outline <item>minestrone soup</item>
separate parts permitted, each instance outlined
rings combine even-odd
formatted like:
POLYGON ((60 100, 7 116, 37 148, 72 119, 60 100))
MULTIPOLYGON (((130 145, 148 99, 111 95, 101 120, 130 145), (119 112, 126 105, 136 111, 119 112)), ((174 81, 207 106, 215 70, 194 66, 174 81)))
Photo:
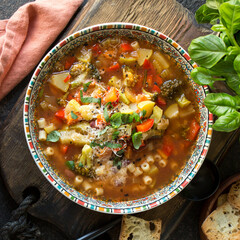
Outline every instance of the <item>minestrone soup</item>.
POLYGON ((40 92, 38 105, 35 113, 38 126, 38 136, 44 153, 48 161, 65 181, 79 191, 92 197, 115 201, 130 200, 146 196, 163 187, 174 180, 184 166, 191 153, 193 145, 200 129, 199 120, 199 111, 194 92, 190 86, 184 73, 174 60, 151 44, 144 41, 121 38, 108 38, 94 42, 86 43, 82 46, 75 49, 55 63, 53 71, 48 78, 40 92))

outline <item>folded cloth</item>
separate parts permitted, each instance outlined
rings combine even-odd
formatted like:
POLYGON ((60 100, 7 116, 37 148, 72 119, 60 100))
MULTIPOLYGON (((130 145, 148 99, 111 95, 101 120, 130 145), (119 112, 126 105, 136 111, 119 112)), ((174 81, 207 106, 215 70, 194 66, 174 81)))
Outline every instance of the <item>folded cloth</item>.
POLYGON ((37 1, 26 4, 19 8, 9 20, 1 20, 0 23, 0 100, 22 80, 37 64, 45 52, 61 32, 77 9, 81 4, 83 0, 37 0, 37 1))

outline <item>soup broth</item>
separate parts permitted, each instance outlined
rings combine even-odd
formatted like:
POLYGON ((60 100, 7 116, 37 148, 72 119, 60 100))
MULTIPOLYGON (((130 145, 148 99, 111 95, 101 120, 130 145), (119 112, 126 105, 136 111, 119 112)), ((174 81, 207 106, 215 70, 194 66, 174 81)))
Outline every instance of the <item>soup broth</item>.
POLYGON ((194 92, 187 81, 187 77, 174 60, 151 44, 144 41, 121 38, 108 38, 94 42, 87 43, 73 50, 55 63, 53 71, 46 81, 39 95, 39 103, 36 110, 35 117, 38 124, 39 141, 47 159, 65 181, 79 191, 92 197, 115 201, 131 200, 144 197, 172 182, 180 172, 190 155, 199 131, 199 111, 194 92))

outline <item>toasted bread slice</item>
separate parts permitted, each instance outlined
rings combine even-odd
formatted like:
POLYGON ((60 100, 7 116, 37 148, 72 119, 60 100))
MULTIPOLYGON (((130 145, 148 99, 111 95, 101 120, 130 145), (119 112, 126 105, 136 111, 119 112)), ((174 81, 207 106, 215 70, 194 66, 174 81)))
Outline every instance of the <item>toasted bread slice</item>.
POLYGON ((217 207, 219 207, 224 204, 227 200, 227 198, 228 194, 222 194, 218 197, 217 202, 217 207))
POLYGON ((159 219, 148 221, 145 220, 140 218, 128 215, 123 215, 122 222, 121 230, 119 240, 130 240, 128 239, 135 240, 158 240, 160 239, 161 229, 161 225, 162 221, 159 219))
POLYGON ((203 223, 202 226, 202 230, 209 240, 239 240, 240 238, 240 210, 237 209, 232 206, 229 202, 225 202, 224 204, 219 207, 209 215, 203 223))
POLYGON ((228 194, 228 200, 231 205, 236 208, 240 210, 240 181, 238 181, 232 185, 228 194))

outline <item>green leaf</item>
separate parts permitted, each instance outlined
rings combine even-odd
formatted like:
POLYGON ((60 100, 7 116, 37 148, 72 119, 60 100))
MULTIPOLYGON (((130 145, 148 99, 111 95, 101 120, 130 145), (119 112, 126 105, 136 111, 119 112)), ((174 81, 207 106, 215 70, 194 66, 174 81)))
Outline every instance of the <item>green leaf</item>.
POLYGON ((220 5, 225 2, 227 1, 225 0, 206 0, 206 4, 209 8, 214 9, 219 9, 220 5))
POLYGON ((217 131, 228 132, 229 132, 233 131, 240 127, 240 113, 236 111, 235 112, 231 112, 224 115, 218 118, 213 125, 213 129, 217 131))
POLYGON ((74 161, 68 161, 67 160, 66 165, 69 169, 73 171, 75 168, 75 166, 74 161))
POLYGON ((117 167, 119 170, 121 168, 122 164, 122 163, 119 157, 115 157, 113 161, 113 165, 117 167))
POLYGON ((59 141, 60 137, 60 133, 59 132, 55 130, 55 131, 50 132, 47 137, 47 141, 54 142, 55 142, 59 141))
POLYGON ((230 46, 231 46, 231 42, 227 34, 225 33, 227 32, 221 32, 220 35, 220 37, 224 42, 227 47, 230 46))
POLYGON ((210 23, 215 21, 219 18, 219 14, 218 10, 210 8, 205 4, 204 4, 196 11, 195 15, 196 21, 199 23, 210 23))
POLYGON ((200 67, 196 67, 198 68, 193 69, 191 73, 191 76, 196 83, 200 85, 208 85, 212 87, 213 89, 213 83, 218 80, 225 80, 221 78, 215 78, 215 72, 212 71, 208 69, 200 67))
POLYGON ((233 61, 230 56, 226 56, 222 59, 215 65, 211 68, 208 70, 211 70, 213 75, 225 76, 227 74, 232 73, 234 72, 233 63, 232 63, 233 61))
POLYGON ((142 118, 147 114, 145 113, 147 113, 145 109, 141 111, 140 110, 139 117, 142 118))
POLYGON ((118 112, 116 113, 115 113, 111 116, 110 121, 112 127, 115 128, 119 128, 121 126, 122 122, 122 114, 118 112))
POLYGON ((239 56, 238 54, 234 60, 233 65, 235 70, 239 75, 240 73, 240 53, 239 56))
POLYGON ((115 131, 114 133, 113 131, 112 138, 114 140, 116 140, 117 139, 120 132, 119 131, 115 131))
POLYGON ((101 107, 101 98, 86 97, 83 97, 83 93, 81 89, 80 91, 80 95, 82 104, 83 103, 98 103, 101 107))
POLYGON ((73 119, 77 119, 78 117, 72 110, 71 112, 71 118, 73 119))
POLYGON ((103 114, 106 121, 109 122, 110 118, 109 119, 108 108, 109 104, 112 108, 113 107, 111 103, 112 102, 108 102, 104 107, 104 109, 103 114))
POLYGON ((217 116, 219 117, 228 113, 230 113, 238 110, 238 102, 236 98, 226 93, 211 93, 207 95, 204 101, 204 103, 209 110, 211 112, 217 116))
POLYGON ((226 30, 226 28, 221 24, 215 24, 214 27, 213 25, 211 29, 216 32, 221 32, 226 30))
POLYGON ((221 18, 221 21, 225 27, 229 30, 232 35, 236 33, 239 29, 240 31, 240 2, 237 0, 234 0, 224 3, 221 5, 219 10, 221 18))
POLYGON ((89 81, 89 82, 83 84, 83 92, 86 92, 88 88, 93 81, 89 81))
POLYGON ((137 132, 132 135, 132 139, 133 145, 135 149, 139 149, 142 143, 142 132, 137 132))
POLYGON ((100 147, 102 150, 104 147, 108 147, 112 149, 119 148, 123 147, 122 146, 122 145, 117 143, 107 142, 103 143, 103 144, 95 142, 96 141, 92 141, 90 144, 91 149, 93 147, 99 146, 97 147, 100 147))
POLYGON ((226 46, 222 39, 214 35, 208 35, 206 36, 200 37, 193 40, 192 41, 188 49, 190 55, 193 60, 197 63, 203 67, 210 68, 214 66, 222 57, 226 55, 227 51, 226 46))
POLYGON ((226 74, 226 82, 229 87, 239 95, 240 95, 240 79, 238 75, 236 74, 226 74))
POLYGON ((110 127, 108 126, 105 127, 105 128, 98 133, 98 136, 105 134, 110 127))

